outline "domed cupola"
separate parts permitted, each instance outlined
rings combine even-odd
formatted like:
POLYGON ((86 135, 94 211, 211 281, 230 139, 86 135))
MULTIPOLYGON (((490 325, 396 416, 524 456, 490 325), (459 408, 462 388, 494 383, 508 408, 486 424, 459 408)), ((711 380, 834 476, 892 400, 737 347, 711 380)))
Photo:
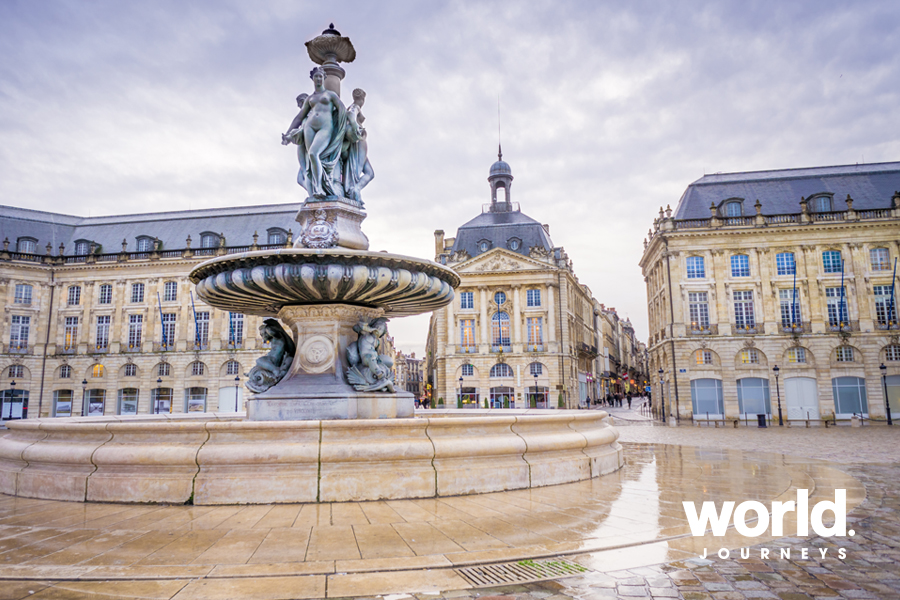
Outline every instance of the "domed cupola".
POLYGON ((491 208, 492 212, 501 212, 511 210, 510 190, 513 177, 509 164, 502 160, 502 148, 498 147, 498 160, 491 166, 488 180, 491 186, 491 208), (504 190, 498 199, 498 189, 504 190))

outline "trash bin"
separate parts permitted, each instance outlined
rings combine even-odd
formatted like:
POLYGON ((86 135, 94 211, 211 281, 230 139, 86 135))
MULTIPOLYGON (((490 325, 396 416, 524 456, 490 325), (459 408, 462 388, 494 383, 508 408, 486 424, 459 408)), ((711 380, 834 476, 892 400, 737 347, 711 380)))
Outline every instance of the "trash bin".
POLYGON ((766 415, 764 414, 757 414, 758 426, 760 428, 766 428, 767 426, 766 415))

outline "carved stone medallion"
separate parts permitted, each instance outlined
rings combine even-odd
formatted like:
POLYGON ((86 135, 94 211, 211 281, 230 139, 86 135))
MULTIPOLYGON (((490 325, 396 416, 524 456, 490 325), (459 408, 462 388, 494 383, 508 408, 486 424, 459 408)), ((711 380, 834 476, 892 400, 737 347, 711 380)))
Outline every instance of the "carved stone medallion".
POLYGON ((315 219, 309 223, 305 229, 301 232, 301 242, 304 247, 311 248, 331 248, 337 245, 339 237, 337 230, 333 223, 327 220, 327 215, 325 210, 320 209, 315 212, 315 219))
POLYGON ((317 374, 327 372, 333 368, 335 360, 335 348, 334 344, 330 338, 323 335, 314 335, 307 338, 302 344, 299 351, 299 358, 300 364, 306 373, 317 374))

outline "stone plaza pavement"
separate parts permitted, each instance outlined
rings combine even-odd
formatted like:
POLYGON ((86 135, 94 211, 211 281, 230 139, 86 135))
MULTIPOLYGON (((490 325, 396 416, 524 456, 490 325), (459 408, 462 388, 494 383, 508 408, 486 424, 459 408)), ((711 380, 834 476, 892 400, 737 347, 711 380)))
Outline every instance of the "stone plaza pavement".
POLYGON ((548 599, 637 598, 741 599, 746 598, 900 598, 900 431, 884 427, 811 429, 658 427, 630 410, 612 409, 626 447, 626 467, 617 474, 574 484, 475 496, 396 501, 297 505, 199 507, 67 503, 0 496, 0 598, 383 598, 387 600, 458 598, 548 599), (857 535, 840 539, 744 538, 732 530, 724 538, 690 537, 681 500, 793 500, 797 488, 815 489, 811 502, 832 498, 835 487, 848 489, 849 525, 857 535), (549 560, 578 574, 555 580, 476 588, 466 570, 493 563, 512 565, 549 560), (717 549, 751 547, 750 558, 700 560, 703 548, 717 549), (760 559, 759 547, 769 548, 772 559, 760 559), (780 547, 791 549, 791 559, 778 557, 780 547), (834 556, 838 546, 848 553, 843 561, 834 556), (809 548, 808 560, 800 556, 803 548, 809 548), (818 549, 830 549, 823 560, 818 549))

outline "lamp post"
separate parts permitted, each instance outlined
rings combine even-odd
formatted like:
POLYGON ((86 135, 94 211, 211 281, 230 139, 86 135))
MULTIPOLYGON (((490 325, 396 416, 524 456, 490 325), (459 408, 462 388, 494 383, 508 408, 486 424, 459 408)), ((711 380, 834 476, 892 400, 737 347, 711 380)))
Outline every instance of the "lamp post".
POLYGON ((160 411, 160 406, 161 400, 160 396, 162 379, 158 376, 157 383, 156 396, 156 400, 153 412, 158 415, 160 411))
POLYGON ((779 375, 780 370, 777 364, 773 368, 776 380, 776 388, 778 407, 779 426, 783 426, 783 420, 781 402, 780 398, 779 375))
POLYGON ((892 419, 886 385, 886 374, 887 368, 883 362, 879 368, 881 372, 885 405, 886 414, 887 418, 887 424, 892 427, 892 419))
POLYGON ((238 405, 239 401, 238 398, 239 390, 240 376, 236 375, 234 380, 235 382, 235 413, 239 412, 238 411, 238 405))
MULTIPOLYGON (((10 384, 9 412, 9 416, 12 417, 12 407, 14 403, 15 399, 15 391, 16 383, 14 379, 13 379, 10 384)), ((2 418, 2 410, 0 410, 0 418, 2 418)))
POLYGON ((660 386, 660 404, 662 411, 662 419, 663 423, 666 423, 666 411, 665 396, 663 388, 663 376, 664 372, 661 367, 658 371, 660 386))
POLYGON ((460 376, 458 381, 459 381, 458 405, 458 408, 462 409, 462 394, 461 390, 463 385, 463 381, 464 381, 462 376, 460 376))
POLYGON ((82 402, 82 416, 87 416, 88 410, 86 399, 86 390, 88 383, 85 377, 82 382, 83 393, 82 402))
POLYGON ((533 398, 534 406, 536 409, 538 400, 537 401, 538 393, 538 374, 535 372, 533 376, 534 378, 534 391, 533 398))

